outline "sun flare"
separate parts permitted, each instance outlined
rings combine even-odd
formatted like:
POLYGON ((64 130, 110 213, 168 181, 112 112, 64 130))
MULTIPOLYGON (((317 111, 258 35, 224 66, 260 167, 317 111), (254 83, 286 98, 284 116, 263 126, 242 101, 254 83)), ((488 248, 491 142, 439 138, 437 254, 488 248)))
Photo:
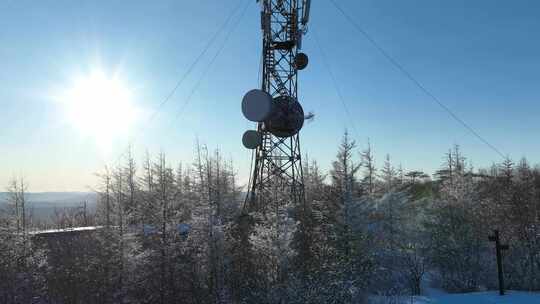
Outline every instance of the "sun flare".
POLYGON ((132 103, 132 93, 121 80, 116 77, 109 77, 101 71, 94 71, 87 76, 77 79, 72 86, 63 94, 62 101, 65 105, 66 115, 70 124, 84 136, 92 137, 101 148, 109 149, 113 141, 120 136, 127 135, 136 118, 137 111, 132 103))

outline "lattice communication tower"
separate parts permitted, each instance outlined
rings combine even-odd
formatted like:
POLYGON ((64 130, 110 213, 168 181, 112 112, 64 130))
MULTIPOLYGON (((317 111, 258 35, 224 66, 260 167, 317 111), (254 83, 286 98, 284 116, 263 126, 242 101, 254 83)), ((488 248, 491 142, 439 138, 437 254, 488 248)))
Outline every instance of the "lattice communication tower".
POLYGON ((254 160, 246 203, 249 209, 264 211, 271 202, 288 201, 298 206, 305 204, 305 199, 299 133, 304 123, 304 111, 298 99, 298 71, 306 68, 308 61, 307 55, 299 51, 302 46, 302 37, 307 31, 307 24, 309 20, 310 0, 261 0, 261 24, 263 36, 263 44, 262 79, 261 88, 249 91, 242 100, 242 112, 247 119, 258 123, 257 130, 249 130, 244 133, 242 140, 245 147, 254 150, 254 160))

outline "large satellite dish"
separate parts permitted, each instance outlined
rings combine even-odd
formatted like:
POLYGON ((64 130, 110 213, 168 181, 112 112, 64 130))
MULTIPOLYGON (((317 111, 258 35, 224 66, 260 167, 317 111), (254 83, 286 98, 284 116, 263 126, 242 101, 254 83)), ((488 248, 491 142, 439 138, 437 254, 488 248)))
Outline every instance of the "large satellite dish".
POLYGON ((255 149, 262 144, 262 136, 258 131, 252 130, 248 130, 243 134, 242 141, 243 145, 248 149, 255 149))
POLYGON ((289 137, 298 133, 302 127, 304 122, 304 115, 303 108, 297 100, 289 96, 279 96, 274 99, 274 110, 269 118, 265 122, 265 126, 269 132, 278 137, 289 137))
POLYGON ((273 103, 272 96, 268 93, 258 89, 254 89, 245 94, 242 101, 242 112, 247 119, 254 122, 261 122, 266 120, 271 114, 273 110, 273 103))

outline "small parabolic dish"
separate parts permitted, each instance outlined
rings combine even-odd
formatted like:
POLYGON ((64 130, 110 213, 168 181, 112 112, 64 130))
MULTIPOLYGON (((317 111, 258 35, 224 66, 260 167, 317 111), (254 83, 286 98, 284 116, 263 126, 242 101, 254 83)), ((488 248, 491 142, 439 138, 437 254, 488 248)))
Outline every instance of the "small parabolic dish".
POLYGON ((289 137, 298 133, 302 127, 304 122, 304 113, 302 107, 298 101, 289 96, 281 96, 274 98, 274 110, 269 118, 265 122, 265 126, 269 132, 278 137, 289 137))
POLYGON ((296 54, 294 61, 295 65, 298 70, 302 70, 306 68, 309 60, 307 55, 304 53, 300 53, 302 52, 296 54))
POLYGON ((272 112, 273 108, 273 103, 272 96, 266 92, 258 89, 254 89, 246 93, 242 100, 242 112, 245 117, 249 120, 255 122, 260 122, 265 121, 269 117, 272 112))
POLYGON ((242 141, 243 145, 248 149, 256 149, 262 142, 262 138, 261 134, 257 131, 253 130, 248 130, 243 134, 242 141))

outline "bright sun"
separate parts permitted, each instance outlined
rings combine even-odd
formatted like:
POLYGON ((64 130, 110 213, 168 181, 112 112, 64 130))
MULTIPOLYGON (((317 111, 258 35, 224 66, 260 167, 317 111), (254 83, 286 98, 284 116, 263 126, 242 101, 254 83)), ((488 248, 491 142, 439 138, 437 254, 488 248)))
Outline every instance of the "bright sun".
POLYGON ((136 110, 132 104, 132 95, 130 90, 116 77, 109 77, 101 71, 94 71, 87 76, 76 80, 71 88, 67 90, 62 98, 62 102, 65 104, 66 114, 69 121, 82 135, 93 137, 98 145, 104 149, 110 149, 114 140, 120 136, 127 135, 131 125, 133 124, 137 116, 136 110))

